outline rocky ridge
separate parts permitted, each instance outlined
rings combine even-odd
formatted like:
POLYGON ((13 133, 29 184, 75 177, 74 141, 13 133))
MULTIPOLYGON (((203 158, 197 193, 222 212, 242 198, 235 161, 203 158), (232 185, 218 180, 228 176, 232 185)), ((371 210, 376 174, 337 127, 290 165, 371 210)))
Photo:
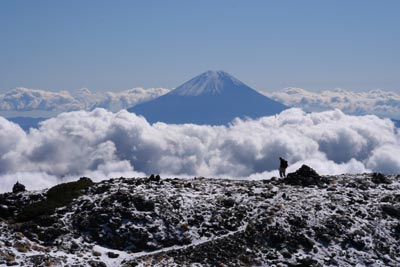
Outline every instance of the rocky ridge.
POLYGON ((252 181, 198 178, 192 179, 161 179, 157 176, 142 178, 116 178, 92 184, 88 178, 47 190, 0 194, 0 265, 49 266, 366 266, 400 266, 400 175, 365 174, 332 176, 320 176, 307 166, 303 166, 298 172, 288 175, 287 179, 252 181), (61 200, 54 198, 55 192, 64 192, 69 198, 61 200))

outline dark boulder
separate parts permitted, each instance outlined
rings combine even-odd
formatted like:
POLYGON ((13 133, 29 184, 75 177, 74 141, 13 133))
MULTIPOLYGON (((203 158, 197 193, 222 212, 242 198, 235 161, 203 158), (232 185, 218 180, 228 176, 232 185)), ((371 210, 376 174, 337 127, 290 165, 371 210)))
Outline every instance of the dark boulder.
POLYGON ((289 173, 285 179, 284 178, 284 182, 287 184, 293 185, 308 186, 316 185, 320 186, 327 182, 327 180, 320 176, 315 170, 310 167, 306 165, 302 165, 300 169, 293 173, 289 173))
POLYGON ((318 262, 319 261, 313 259, 309 257, 304 257, 306 258, 299 259, 298 258, 297 263, 291 264, 293 263, 289 263, 288 266, 293 267, 318 267, 322 265, 318 262))
POLYGON ((151 174, 149 178, 148 179, 149 181, 154 182, 160 182, 161 178, 160 175, 157 175, 151 174))
POLYGON ((397 207, 389 205, 383 205, 382 207, 382 211, 389 215, 389 216, 394 217, 400 219, 400 207, 397 207))
POLYGON ((17 183, 15 183, 12 189, 13 193, 17 193, 26 191, 26 190, 25 186, 17 181, 17 183))
POLYGON ((236 203, 234 199, 230 198, 224 198, 221 200, 221 204, 226 208, 230 208, 233 207, 236 203))
POLYGON ((104 262, 91 260, 88 262, 91 267, 107 267, 107 266, 104 262))
POLYGON ((119 254, 112 252, 107 252, 107 256, 110 258, 118 258, 119 256, 119 254))
POLYGON ((155 203, 153 201, 145 199, 144 197, 140 195, 137 195, 133 197, 133 200, 132 200, 135 207, 138 211, 143 211, 148 212, 153 211, 155 207, 155 203))
POLYGON ((17 215, 16 220, 19 222, 25 222, 36 219, 41 216, 46 215, 52 215, 57 208, 64 207, 80 196, 86 193, 84 191, 94 184, 90 178, 83 177, 78 180, 79 181, 59 184, 49 189, 46 193, 46 198, 41 201, 32 203, 23 207, 21 211, 17 215))
POLYGON ((392 182, 391 180, 381 173, 373 173, 372 175, 372 179, 370 180, 376 184, 391 184, 392 182))

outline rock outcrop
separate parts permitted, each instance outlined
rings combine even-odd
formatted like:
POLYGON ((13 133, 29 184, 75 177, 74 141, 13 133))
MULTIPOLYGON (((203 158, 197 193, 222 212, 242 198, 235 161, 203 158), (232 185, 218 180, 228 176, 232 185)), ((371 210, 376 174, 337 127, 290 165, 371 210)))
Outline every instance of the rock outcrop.
POLYGON ((289 184, 290 185, 311 186, 321 186, 325 185, 328 181, 325 177, 320 176, 315 170, 310 167, 306 165, 302 165, 300 169, 293 173, 289 173, 285 179, 284 178, 285 183, 289 184))
POLYGON ((17 181, 14 185, 12 189, 13 194, 14 193, 17 193, 26 191, 26 190, 25 186, 17 181))
POLYGON ((307 166, 303 167, 283 180, 247 181, 199 178, 195 179, 162 179, 156 176, 149 178, 120 178, 94 183, 86 177, 74 183, 62 184, 48 190, 29 192, 0 194, 0 265, 51 266, 305 266, 400 266, 400 176, 392 175, 378 178, 373 174, 330 176, 321 176, 307 166), (52 207, 43 213, 43 202, 52 207))
POLYGON ((372 176, 372 181, 377 184, 391 184, 392 182, 388 177, 381 173, 373 173, 372 176))

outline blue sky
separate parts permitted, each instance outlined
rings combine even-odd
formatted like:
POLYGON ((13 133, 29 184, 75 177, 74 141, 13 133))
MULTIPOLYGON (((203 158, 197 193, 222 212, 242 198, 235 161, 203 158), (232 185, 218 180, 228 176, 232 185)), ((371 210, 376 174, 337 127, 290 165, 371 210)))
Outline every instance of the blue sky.
POLYGON ((261 90, 275 90, 290 86, 314 90, 330 89, 338 87, 354 90, 368 90, 378 88, 400 92, 400 1, 306 1, 153 1, 33 1, 1 0, 0 5, 0 92, 19 86, 55 90, 65 89, 70 90, 85 87, 95 90, 120 90, 139 86, 172 88, 208 69, 225 70, 254 88, 261 90))

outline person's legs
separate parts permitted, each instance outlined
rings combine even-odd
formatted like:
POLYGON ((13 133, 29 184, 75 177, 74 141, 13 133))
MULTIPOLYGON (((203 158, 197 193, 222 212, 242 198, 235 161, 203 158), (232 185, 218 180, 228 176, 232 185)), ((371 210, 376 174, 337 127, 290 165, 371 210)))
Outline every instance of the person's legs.
POLYGON ((284 179, 285 177, 286 179, 286 168, 283 168, 282 174, 284 179))
POLYGON ((283 178, 284 174, 284 169, 283 168, 279 168, 279 172, 280 178, 283 178))

